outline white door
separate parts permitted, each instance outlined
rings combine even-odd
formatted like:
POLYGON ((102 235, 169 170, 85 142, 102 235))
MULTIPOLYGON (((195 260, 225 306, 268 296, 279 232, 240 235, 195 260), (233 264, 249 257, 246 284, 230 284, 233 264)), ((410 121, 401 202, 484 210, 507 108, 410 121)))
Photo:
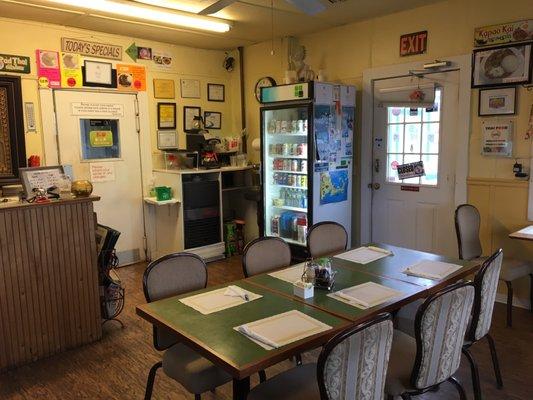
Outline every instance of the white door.
POLYGON ((58 134, 59 159, 61 164, 72 164, 74 179, 90 179, 94 185, 93 194, 101 197, 100 201, 93 203, 100 224, 106 225, 121 232, 116 248, 121 265, 133 263, 144 259, 144 241, 143 208, 139 138, 136 126, 136 95, 127 94, 72 91, 54 91, 58 134))
POLYGON ((456 257, 457 249, 454 222, 454 196, 457 134, 458 130, 459 72, 452 72, 428 74, 423 78, 392 78, 374 82, 374 123, 372 205, 372 241, 386 243, 456 257), (411 108, 399 102, 396 106, 394 102, 382 104, 383 93, 399 87, 408 95, 424 85, 428 87, 435 85, 435 106, 431 108, 411 108), (424 162, 425 176, 399 181, 396 166, 420 160, 424 162))

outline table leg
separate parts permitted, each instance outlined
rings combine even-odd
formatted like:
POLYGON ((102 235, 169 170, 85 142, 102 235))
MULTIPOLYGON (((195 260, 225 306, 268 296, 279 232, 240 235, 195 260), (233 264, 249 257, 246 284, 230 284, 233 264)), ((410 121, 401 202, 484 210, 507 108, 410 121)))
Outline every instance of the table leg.
POLYGON ((251 378, 247 377, 240 380, 235 378, 233 380, 233 400, 246 400, 248 393, 250 389, 250 379, 251 378))

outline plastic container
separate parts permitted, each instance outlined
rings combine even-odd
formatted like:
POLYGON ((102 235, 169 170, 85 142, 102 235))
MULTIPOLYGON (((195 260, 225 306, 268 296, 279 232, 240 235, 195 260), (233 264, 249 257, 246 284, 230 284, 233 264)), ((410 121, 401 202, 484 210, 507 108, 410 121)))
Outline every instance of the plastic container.
POLYGON ((170 187, 162 186, 155 188, 156 196, 157 201, 164 201, 169 200, 172 198, 171 189, 170 187))

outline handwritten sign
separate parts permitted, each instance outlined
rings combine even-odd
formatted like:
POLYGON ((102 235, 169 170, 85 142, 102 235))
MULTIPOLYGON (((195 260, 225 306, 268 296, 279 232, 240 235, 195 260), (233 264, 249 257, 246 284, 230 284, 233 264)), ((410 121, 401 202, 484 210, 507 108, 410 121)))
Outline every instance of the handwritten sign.
POLYGON ((114 45, 110 44, 86 41, 81 39, 67 38, 63 37, 61 40, 62 52, 75 53, 93 57, 117 60, 122 60, 122 46, 114 45))
POLYGON ((425 172, 423 161, 416 162, 399 165, 397 166, 398 178, 401 180, 417 177, 424 176, 425 172))
POLYGON ((92 183, 99 182, 110 182, 115 181, 115 167, 114 163, 110 162, 102 162, 98 163, 90 163, 90 179, 92 183))
POLYGON ((30 58, 26 56, 13 55, 5 54, 0 54, 0 71, 5 72, 19 73, 23 73, 27 74, 30 73, 30 58))
POLYGON ((527 41, 533 39, 533 20, 523 20, 514 22, 487 26, 476 28, 474 32, 474 46, 479 47, 503 44, 507 43, 527 41))
POLYGON ((72 102, 71 105, 71 112, 73 116, 83 115, 84 116, 91 116, 96 115, 100 117, 107 116, 124 116, 124 107, 122 104, 110 103, 103 103, 81 102, 72 102))
POLYGON ((427 49, 428 37, 428 31, 421 31, 419 32, 405 34, 400 37, 400 55, 401 57, 420 54, 426 53, 427 49))
POLYGON ((48 167, 26 168, 21 168, 19 169, 22 182, 26 195, 29 199, 34 196, 33 189, 43 189, 45 190, 53 186, 58 186, 61 181, 63 174, 64 174, 62 166, 46 166, 48 167))

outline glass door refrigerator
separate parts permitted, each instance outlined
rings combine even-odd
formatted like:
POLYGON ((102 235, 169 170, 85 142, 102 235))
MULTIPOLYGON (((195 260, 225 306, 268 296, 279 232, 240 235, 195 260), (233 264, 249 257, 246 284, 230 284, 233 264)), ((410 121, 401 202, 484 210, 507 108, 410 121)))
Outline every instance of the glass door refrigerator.
POLYGON ((342 224, 351 236, 352 157, 355 102, 355 87, 315 82, 261 88, 261 149, 263 212, 263 235, 281 237, 289 243, 296 258, 306 258, 306 236, 308 227, 322 221, 334 221, 342 224))

